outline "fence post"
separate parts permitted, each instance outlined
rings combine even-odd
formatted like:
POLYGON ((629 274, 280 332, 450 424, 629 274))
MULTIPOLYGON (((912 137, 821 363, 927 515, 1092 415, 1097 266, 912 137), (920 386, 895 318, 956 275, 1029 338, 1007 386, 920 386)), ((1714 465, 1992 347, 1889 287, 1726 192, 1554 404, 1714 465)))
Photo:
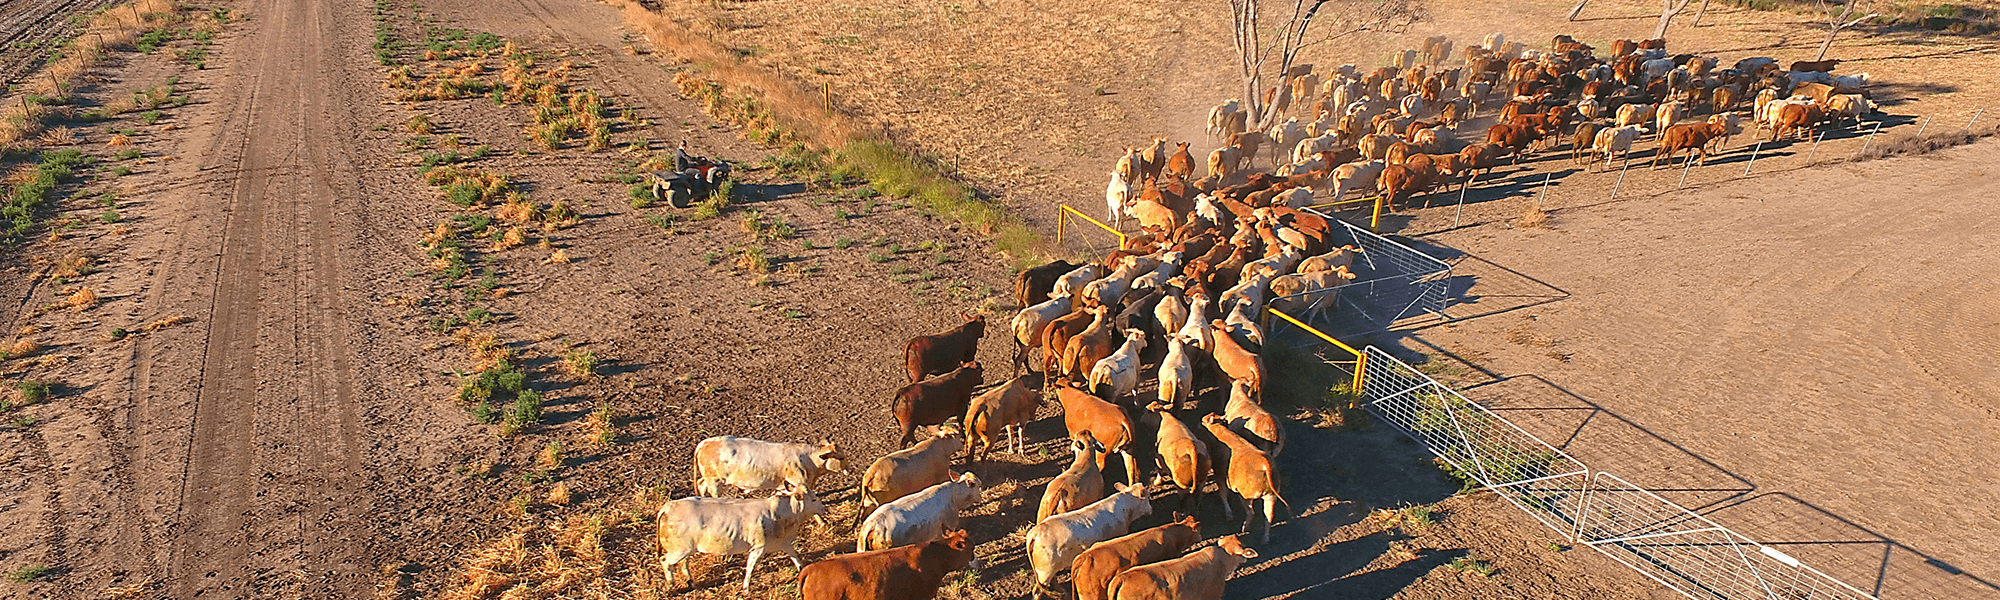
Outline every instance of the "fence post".
POLYGON ((1882 122, 1878 120, 1871 132, 1864 141, 1864 145, 1857 153, 1857 157, 1864 155, 1866 150, 1872 142, 1872 138, 1879 132, 1882 122))
POLYGON ((1059 205, 1057 209, 1058 215, 1058 225, 1055 242, 1058 248, 1062 247, 1063 232, 1066 221, 1066 214, 1059 205))
POLYGON ((1683 173, 1677 184, 1676 189, 1680 189, 1684 187, 1686 179, 1695 156, 1691 151, 1684 163, 1683 173))
POLYGON ((1920 127, 1919 133, 1917 131, 1916 137, 1921 137, 1927 129, 1929 122, 1931 123, 1932 117, 1927 116, 1924 122, 1920 127))
POLYGON ((1453 229, 1459 228, 1463 206, 1469 186, 1476 180, 1477 174, 1475 173, 1461 186, 1461 196, 1459 200, 1455 211, 1453 229))
POLYGON ((823 109, 828 113, 831 113, 833 109, 832 107, 830 93, 830 82, 822 82, 823 109))
POLYGON ((1611 193, 1610 199, 1615 199, 1629 168, 1629 160, 1621 169, 1619 176, 1611 193))
POLYGON ((1375 233, 1379 233, 1379 220, 1381 215, 1384 198, 1387 195, 1378 195, 1375 200, 1371 218, 1370 231, 1375 233))
POLYGON ((1984 108, 1978 110, 1972 118, 1968 122, 1966 126, 1966 132, 1970 133, 1972 126, 1983 114, 1984 108))
POLYGON ((1761 145, 1765 142, 1759 141, 1753 149, 1753 152, 1746 164, 1746 166, 1742 176, 1748 176, 1756 158, 1761 149, 1761 145))
POLYGON ((1820 135, 1809 151, 1807 159, 1809 166, 1811 163, 1812 159, 1816 154, 1817 148, 1827 135, 1828 131, 1822 131, 1820 135))

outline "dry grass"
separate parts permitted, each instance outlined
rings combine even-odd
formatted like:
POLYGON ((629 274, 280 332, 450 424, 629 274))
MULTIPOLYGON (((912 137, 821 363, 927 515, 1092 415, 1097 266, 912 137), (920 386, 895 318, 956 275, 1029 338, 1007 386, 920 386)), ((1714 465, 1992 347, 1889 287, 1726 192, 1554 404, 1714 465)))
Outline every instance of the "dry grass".
POLYGON ((514 198, 502 205, 497 214, 498 218, 505 220, 524 223, 536 221, 540 212, 534 204, 524 198, 514 198))
MULTIPOLYGON (((1903 134, 1869 145, 1866 151, 1850 160, 1861 161, 1906 156, 1922 155, 1940 150, 1974 143, 1981 139, 2000 135, 2000 123, 1990 123, 1979 127, 1927 131, 1923 135, 1903 134)), ((1825 162, 1839 162, 1839 158, 1825 162)))
POLYGON ((164 318, 147 324, 141 328, 142 332, 149 333, 154 332, 175 325, 191 322, 195 319, 191 317, 182 315, 164 318))
POLYGON ((568 505, 571 501, 571 494, 566 482, 558 482, 550 489, 545 498, 545 503, 555 506, 563 506, 568 505))
POLYGON ((940 167, 895 144, 861 124, 859 120, 826 104, 822 97, 772 69, 744 61, 740 54, 713 39, 725 29, 710 19, 694 18, 694 28, 628 1, 621 8, 625 22, 652 41, 742 93, 733 99, 720 85, 691 76, 675 78, 684 93, 703 102, 705 111, 717 118, 745 128, 749 134, 768 144, 802 145, 791 141, 795 136, 838 152, 828 170, 856 174, 891 196, 905 198, 992 237, 996 246, 1019 262, 1033 261, 1041 238, 996 203, 979 198, 973 190, 944 173, 940 167))
POLYGON ((88 288, 84 287, 79 289, 65 299, 64 304, 73 311, 80 312, 95 307, 99 301, 98 296, 88 288))
POLYGON ((557 249, 552 252, 548 258, 543 261, 545 264, 570 263, 571 259, 563 249, 557 249))
MULTIPOLYGON (((173 0, 135 0, 129 7, 99 12, 71 42, 70 50, 59 59, 45 67, 42 73, 24 78, 26 94, 56 98, 65 97, 82 83, 89 70, 106 57, 110 49, 130 46, 142 33, 172 24, 181 18, 173 0)), ((8 108, 0 117, 0 149, 18 149, 25 143, 43 136, 42 119, 57 114, 55 108, 25 102, 8 108)))
POLYGON ((133 143, 130 138, 122 134, 114 134, 108 139, 106 144, 107 146, 118 147, 129 146, 133 143))
POLYGON ((9 349, 6 353, 7 358, 19 358, 31 356, 41 351, 44 347, 31 338, 21 338, 14 344, 9 349))
POLYGON ((1550 226, 1551 217, 1550 213, 1542 208, 1539 202, 1535 201, 1528 204, 1521 215, 1513 222, 1517 227, 1526 228, 1546 228, 1550 226))
POLYGON ((619 597, 624 595, 611 588, 612 582, 606 577, 610 570, 604 545, 605 535, 619 516, 614 513, 609 516, 573 515, 544 528, 510 534, 474 552, 464 560, 465 570, 463 584, 448 591, 443 597, 449 600, 580 597, 601 598, 619 597))
POLYGON ((515 226, 507 229, 500 238, 489 248, 493 252, 499 252, 526 245, 528 239, 525 227, 515 226))

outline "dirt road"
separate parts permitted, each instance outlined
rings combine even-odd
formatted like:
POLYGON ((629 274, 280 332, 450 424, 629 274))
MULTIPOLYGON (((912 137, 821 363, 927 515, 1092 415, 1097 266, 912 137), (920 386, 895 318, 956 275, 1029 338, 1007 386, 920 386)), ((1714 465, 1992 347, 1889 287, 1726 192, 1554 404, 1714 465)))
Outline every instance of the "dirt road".
MULTIPOLYGON (((123 255, 144 268, 101 282, 114 323, 184 314, 194 323, 138 338, 105 365, 107 383, 85 383, 67 402, 94 416, 89 423, 57 416, 28 434, 48 465, 79 465, 76 471, 45 469, 39 559, 66 573, 41 590, 62 597, 96 597, 105 587, 141 585, 176 598, 353 597, 367 593, 373 534, 377 472, 406 455, 405 430, 369 424, 392 417, 418 429, 441 423, 422 411, 388 417, 380 385, 408 344, 379 332, 369 292, 394 288, 406 247, 377 240, 395 218, 371 218, 382 205, 410 201, 411 174, 365 170, 385 161, 358 140, 379 105, 363 47, 339 33, 365 28, 360 8, 331 1, 283 2, 272 0, 237 6, 244 20, 208 70, 190 76, 195 103, 169 116, 166 129, 179 129, 146 150, 168 158, 130 181, 135 200, 127 210, 135 230, 123 255)), ((70 375, 69 382, 90 382, 98 375, 70 375)))

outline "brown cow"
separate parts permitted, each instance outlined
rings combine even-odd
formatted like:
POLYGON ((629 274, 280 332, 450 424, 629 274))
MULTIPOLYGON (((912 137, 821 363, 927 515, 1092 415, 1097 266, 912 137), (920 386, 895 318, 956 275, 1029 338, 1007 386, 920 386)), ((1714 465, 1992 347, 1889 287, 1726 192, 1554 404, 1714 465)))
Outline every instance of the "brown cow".
POLYGON ((1194 164, 1192 156, 1189 150, 1190 142, 1181 142, 1176 144, 1177 149, 1167 160, 1164 170, 1165 173, 1185 179, 1193 178, 1194 164))
POLYGON ((942 376, 908 385, 898 391, 893 402, 893 410, 902 434, 899 447, 908 447, 914 440, 915 428, 922 425, 940 425, 952 418, 964 415, 975 390, 983 381, 983 373, 978 362, 965 362, 958 368, 942 376))
POLYGON ((911 338, 905 345, 904 360, 909 372, 911 384, 921 381, 925 376, 949 372, 962 364, 976 359, 979 340, 983 338, 986 318, 982 315, 964 315, 965 323, 947 333, 911 338))
POLYGON ((1661 158, 1667 158, 1670 166, 1672 156, 1682 149, 1689 149, 1691 158, 1698 155, 1701 164, 1705 167, 1705 160, 1709 153, 1707 147, 1710 141, 1724 136, 1729 132, 1725 123, 1691 123, 1671 126, 1662 135, 1660 145, 1656 153, 1652 166, 1657 167, 1661 158))
MULTIPOLYGON (((1242 348, 1230 335, 1216 335, 1212 352, 1213 357, 1224 374, 1233 380, 1240 380, 1248 384, 1252 392, 1261 396, 1262 368, 1258 355, 1242 348)), ((1210 325, 1217 331, 1227 331, 1231 328, 1222 319, 1214 319, 1210 325)))
MULTIPOLYGON (((1242 531, 1247 533, 1255 511, 1250 502, 1263 500, 1265 519, 1263 541, 1267 543, 1277 504, 1283 502, 1290 511, 1289 504, 1278 494, 1275 467, 1266 453, 1224 422, 1222 416, 1211 414, 1203 418, 1203 425, 1222 445, 1218 462, 1228 464, 1224 477, 1225 488, 1239 500, 1246 515, 1242 531)), ((1225 519, 1234 519, 1230 500, 1224 498, 1225 519)))
POLYGON ((1114 351, 1116 345, 1112 335, 1113 327, 1109 318, 1109 307, 1098 306, 1093 310, 1094 318, 1084 330, 1069 338, 1061 353, 1061 365, 1062 373, 1073 378, 1082 377, 1091 367, 1114 351))
POLYGON ((1146 180, 1156 179, 1164 168, 1167 156, 1165 148, 1168 140, 1164 137, 1153 137, 1151 145, 1142 150, 1141 155, 1142 164, 1141 171, 1141 181, 1146 180))
POLYGON ((882 550, 833 556, 807 566, 799 573, 799 588, 804 600, 850 600, 855 599, 918 600, 934 598, 944 579, 949 573, 965 568, 973 558, 973 547, 965 530, 953 530, 934 540, 882 550))
POLYGON ((1782 107, 1775 121, 1772 137, 1772 142, 1780 139, 1788 129, 1802 134, 1805 139, 1811 139, 1813 129, 1824 117, 1825 113, 1818 104, 1790 104, 1782 107))
POLYGON ((1796 72, 1825 72, 1829 73, 1835 69, 1839 63, 1844 61, 1841 59, 1827 59, 1816 61, 1796 61, 1792 63, 1789 70, 1796 72))
POLYGON ((1207 547, 1176 559, 1135 567, 1118 575, 1107 587, 1107 600, 1162 600, 1166 599, 1219 600, 1223 597, 1227 580, 1244 561, 1259 556, 1256 551, 1242 546, 1239 536, 1224 537, 1214 546, 1207 547))
POLYGON ((1055 319, 1047 325, 1041 336, 1043 344, 1043 374, 1046 381, 1060 369, 1061 357, 1069 339, 1084 330, 1093 320, 1098 312, 1109 310, 1104 307, 1090 307, 1055 319))
POLYGON ((1032 420, 1034 414, 1043 403, 1043 395, 1030 384, 1027 377, 1021 377, 985 392, 973 400, 962 421, 967 435, 967 455, 969 460, 982 460, 996 441, 1005 450, 1006 444, 1002 437, 1007 431, 1012 430, 1016 454, 1024 452, 1024 424, 1032 420))
POLYGON ((1076 600, 1104 600, 1107 596, 1107 587, 1111 580, 1127 569, 1176 558, 1186 549, 1201 541, 1199 524, 1193 516, 1186 516, 1177 521, 1095 544, 1074 559, 1071 569, 1076 600))
POLYGON ((1539 138, 1539 132, 1527 127, 1502 123, 1491 126, 1487 133, 1486 144, 1493 149, 1506 152, 1514 156, 1514 162, 1518 163, 1521 157, 1526 154, 1529 148, 1534 141, 1539 138))
POLYGON ((1123 457, 1126 468, 1126 481, 1136 483, 1138 470, 1133 445, 1136 440, 1136 430, 1122 408, 1076 387, 1074 383, 1063 381, 1057 386, 1058 398, 1064 410, 1064 423, 1071 439, 1087 438, 1097 440, 1104 452, 1097 455, 1096 463, 1100 470, 1106 462, 1105 454, 1118 451, 1123 457))
POLYGON ((1417 193, 1427 190, 1432 186, 1436 173, 1435 164, 1426 164, 1416 165, 1407 164, 1386 166, 1377 180, 1377 191, 1384 196, 1384 200, 1391 211, 1395 211, 1399 200, 1408 200, 1417 193))

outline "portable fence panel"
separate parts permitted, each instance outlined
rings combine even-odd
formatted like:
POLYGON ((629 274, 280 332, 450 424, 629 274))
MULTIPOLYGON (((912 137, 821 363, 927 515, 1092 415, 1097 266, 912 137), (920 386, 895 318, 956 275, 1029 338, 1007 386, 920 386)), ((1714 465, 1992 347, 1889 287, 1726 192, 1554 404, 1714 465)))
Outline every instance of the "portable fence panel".
POLYGON ((1447 263, 1355 225, 1328 217, 1342 226, 1330 232, 1332 246, 1353 245, 1362 251, 1349 270, 1357 275, 1356 279, 1331 291, 1312 292, 1272 300, 1281 305, 1289 304, 1300 307, 1294 314, 1314 326, 1337 335, 1350 335, 1386 329, 1402 319, 1429 313, 1440 314, 1448 301, 1448 286, 1451 268, 1447 263))
POLYGON ((1463 477, 1492 490, 1566 538, 1574 539, 1589 482, 1589 469, 1579 461, 1372 345, 1365 349, 1366 372, 1363 378, 1363 403, 1369 411, 1421 443, 1463 477))
POLYGON ((1874 597, 1838 581, 1780 551, 1761 544, 1614 475, 1598 471, 1592 479, 1577 540, 1690 598, 1699 600, 1722 599, 1803 600, 1870 600, 1874 597))

